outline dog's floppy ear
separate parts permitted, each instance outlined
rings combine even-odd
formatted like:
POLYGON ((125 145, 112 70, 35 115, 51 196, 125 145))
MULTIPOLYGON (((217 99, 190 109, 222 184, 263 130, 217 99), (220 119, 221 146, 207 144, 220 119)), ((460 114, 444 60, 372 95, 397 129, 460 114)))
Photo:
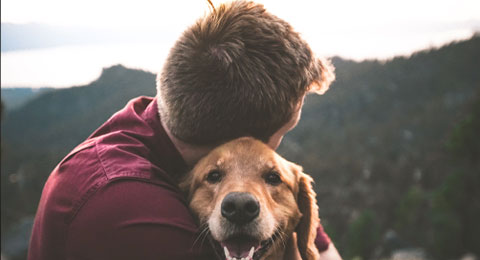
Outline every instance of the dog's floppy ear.
POLYGON ((182 177, 179 183, 179 188, 190 201, 192 194, 192 193, 194 189, 194 174, 193 172, 189 172, 182 177))
POLYGON ((297 203, 302 216, 299 223, 296 228, 298 247, 303 259, 308 260, 319 259, 319 253, 314 243, 317 233, 317 228, 319 224, 318 209, 316 198, 316 194, 313 189, 312 186, 313 179, 308 175, 302 172, 302 167, 293 164, 297 175, 298 185, 297 203))

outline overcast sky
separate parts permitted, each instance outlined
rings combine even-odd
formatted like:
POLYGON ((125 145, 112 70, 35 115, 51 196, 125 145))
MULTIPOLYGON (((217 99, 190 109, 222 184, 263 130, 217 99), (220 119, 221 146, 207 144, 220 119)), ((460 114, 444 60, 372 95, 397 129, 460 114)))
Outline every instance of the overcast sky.
MULTIPOLYGON (((359 59, 369 57, 388 57, 393 55, 406 54, 414 50, 438 45, 456 39, 468 38, 474 30, 480 30, 480 0, 404 0, 400 1, 386 0, 349 0, 311 1, 301 0, 291 1, 269 0, 258 0, 271 12, 291 23, 311 44, 314 51, 327 55, 339 55, 359 59)), ((40 0, 1 0, 1 22, 24 23, 46 23, 51 25, 100 27, 120 29, 125 28, 148 28, 181 31, 208 10, 207 0, 175 0, 167 1, 137 0, 133 1, 117 0, 40 0)), ((215 5, 226 1, 212 0, 215 5)))
MULTIPOLYGON (((400 1, 388 0, 356 0, 312 1, 300 0, 292 1, 270 0, 260 0, 270 11, 306 30, 317 30, 319 26, 326 27, 334 26, 328 22, 334 20, 343 22, 337 25, 341 29, 351 26, 370 26, 379 27, 393 23, 404 23, 410 25, 432 23, 440 23, 461 22, 471 20, 480 19, 480 1, 476 0, 404 0, 400 1)), ((15 22, 19 23, 34 22, 69 25, 120 26, 156 26, 164 24, 188 24, 206 10, 208 5, 206 0, 189 0, 163 1, 141 0, 130 1, 120 0, 84 0, 80 1, 62 0, 1 0, 1 16, 2 22, 15 22)), ((225 1, 213 0, 214 5, 225 1)))

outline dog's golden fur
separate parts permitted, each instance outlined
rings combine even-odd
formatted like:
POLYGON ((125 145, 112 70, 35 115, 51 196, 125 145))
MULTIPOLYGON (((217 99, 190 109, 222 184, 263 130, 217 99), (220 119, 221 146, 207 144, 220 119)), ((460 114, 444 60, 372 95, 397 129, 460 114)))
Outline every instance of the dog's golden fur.
POLYGON ((285 245, 293 232, 297 232, 298 246, 303 260, 318 259, 319 255, 314 242, 319 221, 315 194, 311 186, 312 178, 304 173, 301 167, 284 159, 263 143, 252 138, 247 137, 234 140, 218 147, 198 162, 180 185, 183 190, 187 192, 191 209, 198 218, 199 224, 203 227, 208 227, 212 238, 219 243, 241 233, 255 240, 262 241, 273 241, 263 253, 255 253, 254 259, 282 259, 285 252, 285 245), (236 227, 223 217, 220 211, 221 204, 226 195, 232 192, 248 192, 258 200, 260 209, 259 214, 250 224, 240 227, 236 227), (208 175, 212 172, 221 173, 221 179, 214 183, 208 181, 208 175), (280 182, 273 185, 265 178, 273 174, 280 177, 280 182))

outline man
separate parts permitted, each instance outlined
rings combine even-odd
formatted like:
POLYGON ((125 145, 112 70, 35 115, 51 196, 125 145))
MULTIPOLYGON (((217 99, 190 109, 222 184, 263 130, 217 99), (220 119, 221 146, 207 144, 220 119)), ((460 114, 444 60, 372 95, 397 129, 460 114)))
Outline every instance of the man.
MULTIPOLYGON (((199 20, 182 35, 172 49, 157 82, 158 94, 155 99, 143 97, 132 100, 61 161, 51 174, 44 188, 37 212, 29 250, 29 259, 186 259, 215 259, 214 253, 197 226, 177 185, 184 173, 215 146, 240 136, 254 136, 276 149, 285 133, 297 125, 306 92, 324 92, 333 77, 328 65, 315 58, 308 46, 287 23, 265 11, 262 5, 241 1, 223 5, 199 20)), ((320 227, 316 245, 326 259, 340 259, 339 254, 320 227)), ((300 259, 293 238, 290 242, 291 259, 300 259)))

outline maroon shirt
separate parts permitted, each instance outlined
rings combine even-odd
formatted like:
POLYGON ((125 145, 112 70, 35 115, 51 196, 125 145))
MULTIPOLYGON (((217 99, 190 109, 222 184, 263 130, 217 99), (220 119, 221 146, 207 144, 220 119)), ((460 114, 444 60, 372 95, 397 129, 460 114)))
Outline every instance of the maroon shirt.
MULTIPOLYGON (((178 179, 187 167, 181 156, 161 126, 157 109, 156 99, 141 97, 130 101, 125 108, 115 114, 86 140, 66 156, 53 171, 46 182, 38 208, 31 237, 28 260, 83 259, 169 259, 188 260, 215 259, 214 254, 208 242, 199 233, 186 201, 177 185, 178 179)), ((328 246, 330 240, 320 227, 316 242, 318 249, 325 250, 328 246)))

